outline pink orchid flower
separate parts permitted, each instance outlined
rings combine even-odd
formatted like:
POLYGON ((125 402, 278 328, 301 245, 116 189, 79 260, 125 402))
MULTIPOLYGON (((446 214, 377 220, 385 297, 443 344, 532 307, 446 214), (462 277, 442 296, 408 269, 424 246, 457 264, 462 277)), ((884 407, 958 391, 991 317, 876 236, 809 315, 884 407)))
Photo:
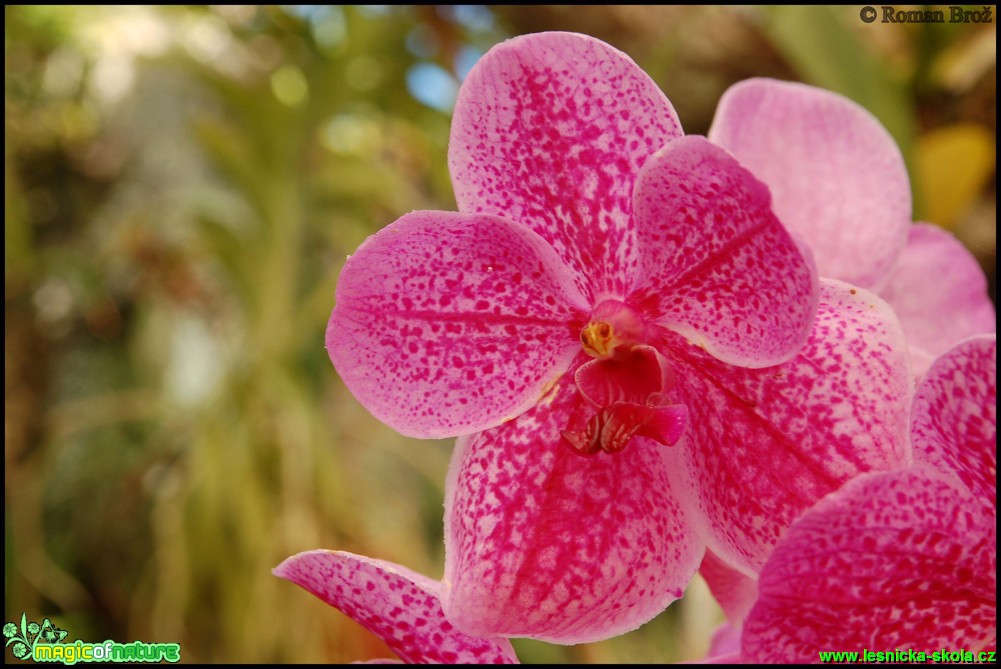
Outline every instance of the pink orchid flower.
POLYGON ((988 295, 986 277, 972 254, 947 231, 926 223, 911 224, 911 192, 905 164, 895 142, 875 117, 863 108, 840 95, 803 84, 751 78, 732 86, 722 97, 708 138, 726 149, 770 188, 775 213, 788 228, 803 237, 813 251, 820 276, 838 279, 875 292, 892 305, 902 324, 911 350, 915 374, 923 374, 934 359, 957 342, 972 335, 997 331, 994 306, 988 295))
MULTIPOLYGON (((915 377, 924 373, 933 358, 964 337, 995 330, 994 307, 987 293, 984 274, 970 253, 947 232, 929 224, 911 224, 910 193, 905 165, 890 135, 869 112, 839 95, 797 83, 752 79, 733 86, 723 96, 708 138, 727 149, 770 188, 776 213, 789 229, 804 238, 813 249, 821 276, 844 280, 879 293, 890 304, 905 333, 915 377)), ((806 415, 825 414, 838 402, 847 401, 835 414, 855 413, 859 424, 879 425, 870 442, 863 438, 844 441, 846 422, 836 418, 825 425, 782 432, 807 436, 791 454, 805 459, 800 466, 761 467, 780 451, 773 442, 762 448, 741 448, 752 457, 735 460, 734 451, 713 447, 711 438, 697 440, 708 447, 679 450, 688 461, 672 471, 677 490, 679 478, 692 477, 685 499, 697 498, 700 503, 685 508, 711 550, 748 577, 755 578, 772 547, 799 513, 852 476, 841 469, 832 487, 824 454, 828 448, 840 458, 860 457, 855 473, 895 467, 905 463, 907 425, 901 402, 910 392, 902 387, 898 369, 869 377, 867 370, 857 369, 845 376, 826 373, 817 376, 831 382, 822 393, 796 398, 806 415), (757 493, 758 509, 748 509, 737 485, 727 487, 729 499, 712 499, 713 481, 732 478, 755 490, 755 477, 772 476, 777 482, 807 475, 818 486, 793 486, 800 499, 757 493), (881 419, 872 421, 875 397, 878 392, 886 403, 881 419), (824 444, 832 437, 842 445, 824 444), (836 389, 841 378, 852 380, 836 389), (814 400, 824 396, 826 407, 814 400)), ((823 355, 809 355, 810 343, 796 360, 824 366, 823 355)), ((825 341, 820 318, 810 341, 825 341)), ((876 355, 886 355, 885 344, 871 346, 876 355)), ((871 355, 842 348, 845 355, 871 355)), ((852 336, 845 334, 840 340, 859 344, 852 336)))
POLYGON ((823 499, 796 521, 768 559, 757 583, 717 562, 702 571, 729 618, 711 655, 733 651, 734 629, 740 636, 740 658, 755 662, 817 662, 821 651, 882 652, 904 649, 927 653, 964 650, 976 653, 996 643, 996 335, 982 335, 961 342, 935 361, 919 386, 913 404, 911 431, 913 463, 893 471, 863 474, 823 499))
POLYGON ((700 137, 683 137, 672 106, 651 80, 624 54, 593 38, 569 33, 545 33, 512 39, 486 53, 464 82, 456 105, 448 157, 460 212, 414 212, 368 239, 344 267, 327 333, 328 354, 348 387, 373 414, 404 434, 421 437, 459 436, 446 483, 446 562, 441 597, 447 618, 469 634, 532 637, 560 643, 591 642, 628 631, 649 620, 682 593, 708 545, 727 562, 755 574, 782 533, 809 504, 862 471, 894 468, 904 456, 911 381, 903 335, 890 307, 867 291, 830 279, 817 286, 813 265, 771 212, 768 190, 727 154, 700 137))
MULTIPOLYGON (((340 551, 315 550, 297 554, 287 559, 274 569, 273 573, 302 587, 330 605, 340 610, 380 638, 407 664, 517 664, 518 660, 508 639, 487 639, 471 637, 455 629, 444 617, 439 600, 440 583, 399 565, 340 551)), ((394 660, 375 660, 370 663, 390 663, 394 660)))

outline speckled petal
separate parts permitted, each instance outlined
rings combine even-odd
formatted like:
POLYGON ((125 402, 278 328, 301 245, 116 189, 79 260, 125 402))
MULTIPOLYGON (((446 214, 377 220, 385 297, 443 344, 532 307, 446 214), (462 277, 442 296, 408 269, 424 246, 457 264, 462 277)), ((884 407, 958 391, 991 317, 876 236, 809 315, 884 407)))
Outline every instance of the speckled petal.
POLYGON ((351 392, 379 419, 403 433, 415 437, 451 437, 491 427, 535 404, 544 385, 564 371, 580 347, 578 336, 587 309, 562 264, 545 241, 521 225, 492 216, 427 211, 410 213, 368 239, 345 264, 337 288, 337 301, 327 329, 326 344, 332 362, 351 392))
POLYGON ((671 469, 672 483, 682 498, 696 503, 686 510, 710 549, 728 564, 749 575, 757 574, 768 554, 794 519, 819 499, 862 471, 887 469, 909 462, 908 429, 912 382, 904 336, 890 306, 871 293, 834 280, 822 279, 818 316, 809 340, 794 360, 772 368, 750 370, 723 365, 692 346, 669 346, 664 354, 674 358, 679 398, 689 409, 689 431, 672 453, 682 461, 671 469))
POLYGON ((332 606, 340 610, 380 638, 407 663, 437 663, 515 664, 519 661, 507 639, 490 639, 470 637, 455 629, 444 617, 439 600, 439 583, 397 564, 339 551, 315 550, 293 555, 272 571, 276 575, 297 584, 332 606))
POLYGON ((795 523, 766 563, 760 578, 760 595, 743 628, 742 653, 747 660, 758 663, 818 662, 818 651, 845 651, 910 649, 929 653, 943 649, 978 651, 996 634, 996 536, 993 520, 980 513, 969 492, 947 477, 924 465, 860 476, 826 498, 795 523))
POLYGON ((653 618, 681 595, 702 558, 703 548, 691 531, 669 486, 663 452, 669 448, 644 438, 635 438, 621 453, 579 457, 559 435, 574 419, 575 412, 594 412, 577 394, 572 373, 566 374, 545 402, 506 425, 458 440, 446 483, 446 562, 442 599, 447 618, 469 634, 529 637, 564 644, 592 642, 630 631, 653 618))
POLYGON ((801 84, 764 79, 749 79, 733 85, 721 98, 708 138, 726 149, 771 189, 775 214, 786 226, 802 235, 813 250, 820 275, 878 290, 905 243, 911 221, 911 195, 906 167, 894 140, 870 112, 838 94, 801 84))
POLYGON ((459 211, 493 213, 524 223, 550 242, 567 265, 577 273, 582 293, 592 298, 604 293, 625 294, 627 280, 637 267, 631 227, 632 190, 637 173, 648 157, 670 140, 683 134, 672 106, 654 82, 627 55, 594 38, 574 33, 549 32, 516 37, 492 48, 469 73, 459 93, 453 117, 449 149, 449 163, 459 211))
POLYGON ((880 294, 897 312, 910 346, 917 376, 923 374, 934 359, 960 340, 977 334, 996 332, 996 313, 987 291, 987 282, 983 271, 973 255, 950 233, 933 224, 919 223, 911 227, 908 241, 880 294))
MULTIPOLYGON (((730 567, 708 549, 700 567, 700 573, 706 581, 713 596, 721 606, 729 622, 739 630, 747 614, 758 596, 757 579, 748 576, 730 567)), ((739 639, 739 632, 735 637, 739 639)))
POLYGON ((968 339, 956 345, 936 360, 918 387, 913 404, 911 434, 915 460, 931 464, 941 471, 958 476, 977 498, 989 513, 996 514, 996 493, 997 441, 996 428, 997 396, 996 335, 983 335, 968 339))
POLYGON ((657 321, 728 364, 759 368, 790 360, 809 336, 817 304, 817 279, 812 260, 804 257, 791 237, 771 211, 768 189, 722 150, 701 137, 691 136, 673 141, 647 161, 637 181, 634 204, 639 246, 643 251, 642 279, 630 301, 643 305, 644 312, 657 315, 657 321))

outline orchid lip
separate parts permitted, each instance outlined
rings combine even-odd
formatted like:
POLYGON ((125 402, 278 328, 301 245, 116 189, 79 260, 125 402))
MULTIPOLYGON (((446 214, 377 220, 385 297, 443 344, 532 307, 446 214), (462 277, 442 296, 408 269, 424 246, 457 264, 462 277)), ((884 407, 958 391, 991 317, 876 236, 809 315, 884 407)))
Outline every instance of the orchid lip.
POLYGON ((563 430, 561 436, 577 455, 592 456, 602 451, 612 454, 622 451, 635 436, 647 437, 666 446, 673 446, 682 435, 687 419, 687 408, 681 404, 662 407, 653 407, 623 402, 616 402, 600 409, 587 423, 583 430, 563 430))
POLYGON ((669 447, 678 441, 687 423, 687 408, 676 403, 672 391, 675 384, 674 374, 667 361, 655 348, 647 344, 632 344, 621 347, 611 356, 587 362, 575 371, 576 388, 586 403, 587 409, 571 421, 572 425, 561 432, 564 441, 579 455, 591 456, 603 451, 610 454, 622 451, 635 436, 646 437, 669 447))

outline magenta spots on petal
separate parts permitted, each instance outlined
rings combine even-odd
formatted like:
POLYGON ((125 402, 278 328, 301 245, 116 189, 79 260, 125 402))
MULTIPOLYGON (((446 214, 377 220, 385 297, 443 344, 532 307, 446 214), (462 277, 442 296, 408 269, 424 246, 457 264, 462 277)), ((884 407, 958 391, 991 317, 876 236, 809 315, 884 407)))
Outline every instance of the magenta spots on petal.
POLYGON ((908 462, 908 411, 912 383, 903 331, 889 306, 871 293, 834 280, 823 279, 817 320, 807 344, 791 362, 761 370, 727 366, 694 347, 671 345, 668 350, 677 374, 676 391, 692 415, 684 442, 682 465, 671 470, 677 490, 696 502, 687 512, 700 525, 712 551, 747 574, 756 573, 790 524, 820 498, 863 472, 897 467, 908 462))
POLYGON ((495 213, 524 223, 545 238, 575 275, 581 292, 593 299, 606 292, 624 294, 637 254, 631 216, 632 192, 637 173, 651 154, 682 133, 675 112, 654 81, 622 53, 593 38, 577 34, 552 32, 518 37, 494 47, 470 72, 458 94, 449 143, 449 165, 460 211, 495 213))
POLYGON ((617 456, 585 458, 573 454, 560 435, 575 412, 593 411, 576 390, 572 374, 567 374, 535 409, 497 428, 458 440, 446 487, 446 582, 452 586, 443 592, 443 605, 451 621, 468 633, 522 636, 564 643, 581 643, 607 638, 636 628, 660 612, 688 583, 702 555, 702 545, 690 528, 667 481, 666 448, 639 437, 617 456))
POLYGON ((768 189, 729 155, 700 137, 690 136, 672 141, 648 160, 639 175, 634 193, 634 216, 643 260, 634 293, 627 298, 665 327, 680 334, 715 357, 735 366, 758 368, 780 364, 795 355, 807 339, 816 311, 818 287, 815 269, 773 213, 768 189))
POLYGON ((768 559, 760 575, 759 596, 744 625, 741 650, 748 661, 763 663, 816 662, 818 651, 831 649, 960 648, 979 652, 996 634, 996 522, 993 513, 981 513, 971 492, 952 478, 922 464, 885 472, 862 474, 819 502, 796 521, 768 559))
POLYGON ((517 663, 517 657, 507 639, 489 639, 472 637, 457 631, 445 620, 439 598, 440 583, 396 564, 340 551, 313 550, 292 556, 273 570, 274 574, 295 583, 344 613, 380 638, 404 661, 410 663, 517 663))
POLYGON ((988 334, 969 338, 951 348, 935 360, 917 389, 912 409, 911 437, 915 461, 927 463, 950 475, 958 477, 975 495, 986 510, 996 515, 996 497, 997 439, 996 428, 997 394, 996 335, 988 334))
POLYGON ((576 339, 587 308, 566 270, 547 243, 524 226, 495 217, 441 212, 412 212, 367 240, 346 263, 337 288, 337 303, 329 322, 325 340, 330 358, 350 390, 376 416, 407 435, 430 437, 451 436, 495 425, 535 404, 539 389, 565 370, 579 345, 576 339), (491 287, 531 270, 539 276, 516 291, 497 293, 491 287), (433 282, 444 287, 446 298, 426 288, 433 282), (446 261, 442 249, 457 251, 446 261), (515 377, 521 382, 507 385, 515 377))

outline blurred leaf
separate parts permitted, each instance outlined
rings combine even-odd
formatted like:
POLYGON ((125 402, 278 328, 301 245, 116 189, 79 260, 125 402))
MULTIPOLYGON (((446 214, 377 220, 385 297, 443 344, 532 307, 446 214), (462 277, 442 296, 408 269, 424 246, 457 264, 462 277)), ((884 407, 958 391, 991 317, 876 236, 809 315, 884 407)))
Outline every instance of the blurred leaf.
POLYGON ((969 123, 960 123, 934 130, 919 138, 915 151, 916 174, 916 185, 924 195, 924 206, 920 218, 951 228, 973 203, 993 173, 996 156, 995 139, 988 131, 977 125, 969 123))
POLYGON ((201 224, 200 230, 204 240, 213 257, 217 259, 224 265, 226 277, 230 280, 244 306, 249 304, 253 298, 253 288, 249 280, 253 273, 248 266, 253 260, 246 248, 247 242, 229 223, 218 219, 209 212, 202 212, 199 220, 201 224))
POLYGON ((23 191, 7 156, 5 156, 4 176, 5 183, 5 280, 9 282, 17 280, 30 273, 32 257, 31 233, 27 217, 23 191))
MULTIPOLYGON (((997 40, 996 31, 992 25, 979 30, 967 39, 961 39, 946 43, 931 65, 932 69, 931 75, 938 84, 951 91, 968 92, 978 80, 991 75, 992 70, 996 70, 996 52, 997 40)), ((960 27, 967 28, 962 24, 944 24, 946 34, 954 34, 960 27)))
POLYGON ((193 129, 206 154, 212 161, 216 169, 233 181, 243 194, 250 199, 258 211, 266 210, 266 204, 260 200, 264 193, 262 182, 264 178, 252 153, 252 147, 244 139, 243 135, 236 129, 214 118, 204 117, 193 123, 193 129))

